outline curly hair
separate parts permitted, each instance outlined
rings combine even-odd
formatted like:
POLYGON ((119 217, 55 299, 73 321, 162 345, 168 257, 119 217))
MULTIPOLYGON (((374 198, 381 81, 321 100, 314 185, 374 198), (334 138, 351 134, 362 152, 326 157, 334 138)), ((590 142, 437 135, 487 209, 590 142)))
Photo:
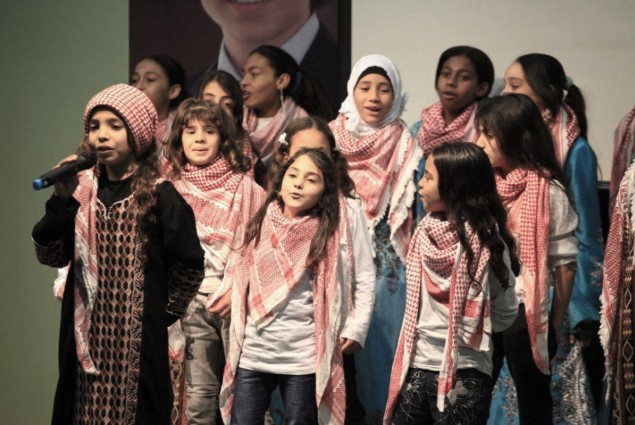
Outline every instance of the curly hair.
MULTIPOLYGON (((133 196, 132 207, 135 213, 139 230, 139 239, 141 243, 140 258, 142 262, 145 261, 150 243, 149 229, 156 223, 156 217, 152 211, 157 202, 156 193, 157 181, 161 176, 158 164, 158 159, 156 143, 153 141, 143 155, 135 158, 137 168, 131 177, 131 188, 133 196)), ((116 115, 124 124, 127 136, 127 140, 130 147, 134 146, 134 138, 127 121, 114 109, 104 105, 96 107, 92 110, 89 119, 97 112, 105 110, 109 111, 116 115)))
POLYGON ((191 98, 184 101, 177 110, 167 142, 165 155, 170 166, 170 178, 178 178, 182 168, 188 161, 185 155, 181 138, 184 130, 193 120, 212 125, 218 129, 220 136, 219 153, 228 161, 235 172, 246 173, 251 167, 251 161, 243 153, 239 146, 234 123, 221 106, 205 101, 191 98))

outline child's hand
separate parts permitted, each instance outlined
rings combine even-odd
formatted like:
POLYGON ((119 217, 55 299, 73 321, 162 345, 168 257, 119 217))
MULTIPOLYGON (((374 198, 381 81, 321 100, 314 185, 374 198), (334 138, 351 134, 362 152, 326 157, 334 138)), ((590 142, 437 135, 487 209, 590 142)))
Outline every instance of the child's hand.
POLYGON ((231 297, 232 291, 228 290, 225 294, 218 298, 211 304, 207 307, 209 312, 218 316, 223 319, 227 319, 231 312, 231 297))
MULTIPOLYGON (((54 189, 55 195, 65 200, 70 198, 76 189, 79 183, 79 181, 76 175, 73 175, 55 184, 54 189)), ((77 155, 70 155, 59 162, 55 167, 56 168, 66 163, 72 162, 77 160, 77 155)))
POLYGON ((62 300, 64 296, 65 284, 62 284, 58 290, 56 294, 56 296, 60 301, 62 300))
POLYGON ((352 354, 356 352, 363 350, 361 346, 358 342, 351 339, 345 338, 340 338, 339 341, 342 348, 342 353, 347 354, 352 354))

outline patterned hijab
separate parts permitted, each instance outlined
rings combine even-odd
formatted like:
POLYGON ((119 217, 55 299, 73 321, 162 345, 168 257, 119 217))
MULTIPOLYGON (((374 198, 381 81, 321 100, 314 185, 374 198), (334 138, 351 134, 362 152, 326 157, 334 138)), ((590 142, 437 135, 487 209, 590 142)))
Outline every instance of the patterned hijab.
POLYGON ((421 151, 411 136, 405 123, 399 118, 406 102, 406 96, 401 94, 401 82, 398 71, 389 59, 380 55, 369 55, 360 59, 353 69, 348 84, 348 96, 342 104, 338 117, 329 124, 337 141, 340 150, 349 163, 349 174, 354 182, 357 194, 361 199, 369 227, 370 236, 373 237, 376 225, 386 216, 390 229, 391 242, 398 256, 404 261, 412 232, 412 205, 416 189, 413 176, 421 158, 421 151), (394 100, 391 110, 378 126, 370 126, 361 119, 354 102, 354 90, 360 75, 370 67, 378 67, 384 70, 390 79, 394 94, 394 100))

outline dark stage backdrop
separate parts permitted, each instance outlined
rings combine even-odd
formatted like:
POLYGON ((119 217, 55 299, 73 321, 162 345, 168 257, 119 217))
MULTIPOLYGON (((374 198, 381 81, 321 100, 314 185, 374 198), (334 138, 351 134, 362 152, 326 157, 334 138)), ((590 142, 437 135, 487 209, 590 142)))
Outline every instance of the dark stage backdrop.
MULTIPOLYGON (((211 19, 201 5, 201 0, 129 0, 130 45, 129 68, 131 75, 135 65, 143 57, 154 54, 166 54, 173 57, 183 65, 190 80, 215 63, 218 57, 222 35, 220 27, 211 19)), ((325 27, 337 46, 334 51, 327 53, 335 69, 333 75, 338 81, 324 81, 325 77, 312 72, 326 86, 334 86, 334 103, 337 107, 346 95, 345 85, 350 71, 351 39, 351 0, 317 0, 315 10, 321 24, 325 27)), ((271 20, 277 19, 275 10, 271 15, 271 20)), ((277 0, 263 0, 273 2, 277 0)), ((307 66, 308 71, 313 71, 307 66)))

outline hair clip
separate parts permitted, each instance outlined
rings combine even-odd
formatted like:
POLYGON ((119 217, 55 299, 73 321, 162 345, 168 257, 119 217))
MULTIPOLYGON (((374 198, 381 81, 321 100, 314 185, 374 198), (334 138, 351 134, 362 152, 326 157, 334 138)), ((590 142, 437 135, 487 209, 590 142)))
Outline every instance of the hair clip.
POLYGON ((283 145, 288 146, 289 144, 287 140, 286 139, 286 132, 283 132, 278 138, 278 143, 282 144, 283 145))

